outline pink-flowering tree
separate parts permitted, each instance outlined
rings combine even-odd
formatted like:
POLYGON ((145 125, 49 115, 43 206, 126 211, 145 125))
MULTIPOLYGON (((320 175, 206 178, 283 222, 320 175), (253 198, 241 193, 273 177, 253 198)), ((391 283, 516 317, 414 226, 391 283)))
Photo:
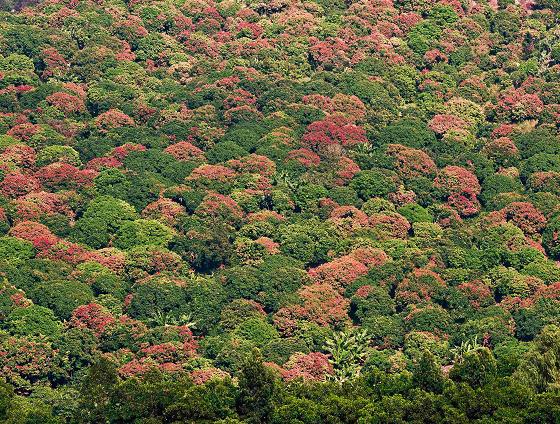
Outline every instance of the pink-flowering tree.
POLYGON ((101 265, 107 268, 111 271, 118 275, 123 275, 125 271, 126 259, 125 253, 113 247, 104 248, 94 251, 88 251, 83 254, 82 258, 85 262, 92 261, 97 262, 101 265))
POLYGON ((337 229, 345 234, 351 234, 355 232, 368 227, 369 223, 367 214, 353 206, 337 206, 330 213, 329 221, 335 225, 337 229))
POLYGON ((197 385, 202 385, 212 380, 218 379, 222 380, 231 376, 227 372, 215 367, 209 367, 192 371, 188 374, 193 383, 197 385))
POLYGON ((360 167, 351 159, 347 157, 341 157, 337 164, 335 184, 340 185, 344 185, 348 183, 354 176, 360 172, 360 167))
POLYGON ((87 257, 87 250, 79 244, 70 242, 66 240, 59 240, 58 242, 39 252, 37 256, 41 258, 56 260, 60 260, 74 265, 84 261, 87 257))
POLYGON ((118 168, 122 167, 123 163, 114 157, 98 157, 92 159, 86 163, 85 168, 86 170, 102 171, 103 169, 114 168, 118 168))
POLYGON ((348 310, 350 301, 346 299, 335 289, 328 284, 324 283, 315 283, 301 288, 298 293, 301 300, 301 304, 290 305, 282 308, 274 315, 273 320, 276 327, 283 335, 289 336, 294 334, 303 321, 313 322, 324 327, 330 326, 336 328, 343 326, 349 323, 348 310))
POLYGON ((556 194, 560 194, 560 172, 552 171, 542 171, 540 172, 536 172, 531 174, 527 182, 530 188, 536 191, 550 192, 556 194))
POLYGON ((232 93, 225 98, 223 102, 224 108, 227 110, 242 106, 251 106, 256 103, 256 99, 254 95, 247 91, 243 89, 235 89, 232 93))
POLYGON ((57 92, 47 96, 46 100, 50 105, 55 107, 63 112, 64 114, 69 115, 79 113, 85 111, 85 104, 83 99, 75 95, 63 92, 57 92))
POLYGON ((504 208, 501 211, 508 222, 511 222, 529 235, 537 234, 543 230, 547 221, 544 215, 530 202, 512 202, 504 208))
POLYGON ((428 154, 423 151, 398 144, 391 144, 387 146, 386 154, 394 159, 395 163, 394 162, 395 169, 401 177, 405 179, 423 176, 429 177, 435 173, 437 169, 435 163, 428 154))
POLYGON ((135 124, 134 120, 129 116, 117 109, 111 109, 101 114, 96 118, 94 122, 97 128, 102 132, 107 132, 112 129, 127 126, 134 126, 135 124))
POLYGON ((448 61, 448 59, 447 55, 440 50, 438 49, 431 49, 426 52, 423 57, 424 61, 429 65, 434 65, 438 63, 444 63, 448 61))
POLYGON ((357 260, 363 264, 369 269, 378 267, 390 261, 390 257, 382 250, 378 248, 367 246, 369 247, 359 247, 354 250, 348 255, 357 260))
POLYGON ((0 343, 0 366, 3 378, 20 390, 29 390, 35 385, 49 385, 60 379, 67 377, 67 371, 65 368, 64 359, 57 349, 54 349, 50 342, 43 340, 31 340, 25 337, 5 337, 0 343))
POLYGON ((92 184, 93 180, 97 174, 97 172, 93 170, 82 170, 70 164, 61 162, 55 162, 41 168, 36 172, 36 176, 41 182, 44 187, 52 190, 71 189, 84 187, 92 184))
POLYGON ((298 292, 303 302, 304 316, 321 325, 335 325, 348 321, 347 313, 349 301, 343 297, 331 286, 325 283, 317 283, 302 287, 298 292))
POLYGON ((387 238, 395 238, 406 239, 411 226, 407 219, 403 216, 395 212, 387 212, 383 213, 375 213, 369 217, 369 226, 380 236, 387 238))
POLYGON ((220 165, 212 165, 206 164, 200 166, 193 170, 187 179, 187 181, 205 181, 205 180, 222 182, 223 183, 231 180, 236 176, 236 172, 230 168, 220 165))
POLYGON ((281 372, 282 378, 288 381, 300 378, 311 381, 325 381, 329 376, 333 374, 333 368, 327 355, 317 352, 313 352, 306 354, 299 352, 290 356, 289 360, 283 365, 281 372))
POLYGON ((69 64, 62 54, 54 47, 46 47, 41 53, 42 59, 45 65, 45 68, 42 74, 43 78, 55 77, 59 77, 65 75, 69 68, 69 64))
POLYGON ((428 123, 428 127, 438 135, 443 135, 451 130, 465 130, 469 128, 470 124, 461 118, 454 115, 442 114, 438 114, 433 117, 428 123))
POLYGON ((204 158, 204 152, 200 149, 192 144, 186 141, 182 141, 168 146, 164 151, 167 153, 172 155, 175 159, 182 161, 188 161, 202 159, 204 158))
POLYGON ((450 195, 447 202, 449 206, 450 206, 458 212, 461 217, 467 217, 475 215, 480 211, 480 204, 474 193, 468 192, 463 193, 455 193, 450 195))
POLYGON ((123 145, 116 147, 110 152, 110 156, 114 157, 120 161, 123 161, 127 157, 129 153, 136 151, 140 152, 148 150, 144 145, 140 144, 128 143, 123 144, 123 145))
POLYGON ((477 178, 473 173, 462 167, 456 166, 445 166, 438 174, 434 181, 434 185, 442 190, 447 197, 453 194, 464 193, 471 193, 475 195, 481 194, 480 193, 481 188, 477 178))
POLYGON ((312 168, 317 166, 320 164, 321 160, 319 155, 309 149, 301 148, 302 149, 291 150, 288 154, 285 161, 296 161, 302 165, 306 168, 312 168))
POLYGON ((326 118, 321 121, 316 121, 309 125, 302 139, 302 146, 318 153, 322 153, 327 152, 330 147, 335 146, 350 147, 367 142, 367 138, 364 129, 354 124, 344 116, 338 115, 334 115, 326 118))
POLYGON ((27 142, 36 134, 41 130, 41 126, 36 124, 27 123, 24 123, 13 126, 6 134, 22 141, 27 142))
POLYGON ((538 119, 540 114, 544 108, 544 104, 540 97, 534 93, 526 93, 523 89, 511 89, 500 94, 498 98, 498 102, 495 108, 495 112, 499 119, 506 121, 510 120, 515 122, 530 119, 538 119))
POLYGON ((149 204, 142 210, 141 214, 143 218, 159 220, 171 226, 177 221, 177 218, 185 214, 185 208, 170 199, 161 198, 149 204))
POLYGON ((16 221, 31 220, 38 220, 42 216, 50 216, 61 215, 71 220, 75 217, 75 213, 69 205, 69 201, 72 196, 72 192, 58 193, 50 193, 43 191, 32 192, 14 201, 14 205, 16 209, 17 215, 16 221))
POLYGON ((27 169, 31 169, 34 167, 36 159, 36 154, 35 150, 31 147, 24 144, 13 144, 6 147, 0 155, 0 161, 7 165, 8 164, 27 169))
POLYGON ((32 176, 26 175, 16 171, 17 172, 8 173, 0 183, 0 192, 7 197, 16 198, 27 194, 33 191, 36 191, 40 189, 41 185, 40 181, 32 176))
POLYGON ((315 107, 319 109, 327 114, 331 114, 334 109, 332 100, 330 97, 319 94, 311 94, 303 96, 302 101, 305 105, 310 105, 315 107))
POLYGON ((209 192, 204 198, 195 211, 196 214, 204 217, 208 217, 222 220, 233 223, 237 223, 244 217, 244 213, 238 204, 231 197, 217 193, 209 192))
POLYGON ((59 238, 53 234, 49 228, 42 224, 32 221, 24 221, 18 223, 11 228, 9 232, 11 236, 32 242, 35 248, 41 250, 47 249, 58 242, 59 238))
POLYGON ((352 122, 355 123, 364 122, 366 118, 367 112, 365 104, 357 96, 338 93, 332 97, 332 103, 333 113, 341 114, 352 122))
POLYGON ((519 155, 518 149, 511 139, 507 137, 499 137, 488 142, 484 147, 484 152, 500 166, 506 166, 515 164, 517 162, 519 155))
POLYGON ((431 301, 431 296, 435 293, 437 289, 445 286, 443 279, 436 273, 428 269, 416 269, 400 282, 397 286, 395 294, 395 300, 398 306, 403 307, 407 305, 425 303, 431 301))
POLYGON ((72 315, 68 325, 74 327, 91 329, 98 337, 102 334, 108 326, 115 324, 116 320, 112 314, 107 309, 100 305, 95 303, 91 303, 86 305, 82 305, 76 308, 72 313, 72 315))
POLYGON ((473 281, 465 282, 460 284, 457 288, 467 297, 471 306, 477 309, 483 307, 489 306, 495 303, 492 289, 488 285, 478 279, 473 281))
POLYGON ((227 162, 227 166, 239 173, 248 173, 257 174, 266 177, 271 177, 276 171, 276 165, 274 161, 265 156, 256 154, 251 154, 238 159, 233 159, 227 162))
POLYGON ((323 264, 315 268, 311 268, 308 272, 309 276, 313 282, 320 284, 327 284, 342 293, 346 287, 363 275, 367 274, 368 270, 367 266, 351 256, 347 255, 333 260, 333 261, 323 264))
POLYGON ((311 45, 309 50, 312 60, 319 68, 329 70, 346 66, 350 64, 349 50, 349 46, 343 39, 336 37, 329 37, 324 40, 320 40, 314 37, 313 36, 310 40, 311 45))

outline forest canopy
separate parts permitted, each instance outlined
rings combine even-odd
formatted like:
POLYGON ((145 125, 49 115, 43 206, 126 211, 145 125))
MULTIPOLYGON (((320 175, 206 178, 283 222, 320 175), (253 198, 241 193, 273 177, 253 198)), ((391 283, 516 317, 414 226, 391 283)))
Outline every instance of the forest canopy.
POLYGON ((0 422, 13 423, 408 423, 560 423, 560 4, 557 0, 41 0, 0 0, 0 422))

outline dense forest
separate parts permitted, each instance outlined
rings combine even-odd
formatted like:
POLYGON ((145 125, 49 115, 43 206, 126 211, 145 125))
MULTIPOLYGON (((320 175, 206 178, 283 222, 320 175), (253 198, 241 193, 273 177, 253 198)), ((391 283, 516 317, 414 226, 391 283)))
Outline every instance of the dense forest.
POLYGON ((0 422, 12 424, 116 423, 160 424, 169 423, 457 423, 560 424, 560 0, 157 0, 3 0, 0 11, 0 422))
POLYGON ((31 6, 37 3, 38 3, 39 0, 0 0, 0 11, 18 11, 27 6, 31 6))

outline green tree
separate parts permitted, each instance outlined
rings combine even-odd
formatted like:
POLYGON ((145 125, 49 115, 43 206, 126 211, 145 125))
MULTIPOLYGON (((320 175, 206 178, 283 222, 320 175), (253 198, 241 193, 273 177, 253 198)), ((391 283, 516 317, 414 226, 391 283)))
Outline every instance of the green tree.
POLYGON ((42 306, 32 305, 28 307, 15 309, 7 318, 5 323, 7 327, 12 334, 23 336, 43 336, 55 341, 60 335, 62 324, 56 318, 52 310, 42 306))
POLYGON ((100 423, 107 422, 107 417, 110 417, 111 399, 111 394, 118 381, 118 378, 115 365, 107 359, 99 358, 88 370, 79 387, 79 396, 80 412, 79 416, 75 417, 77 422, 82 423, 100 423))
POLYGON ((440 365, 436 360, 435 356, 429 351, 425 350, 417 363, 413 366, 412 375, 413 373, 412 380, 414 385, 422 389, 430 392, 439 393, 443 392, 444 378, 440 365))
POLYGON ((207 151, 205 155, 209 162, 213 164, 222 163, 232 159, 237 159, 241 157, 245 156, 249 154, 249 152, 234 142, 229 140, 227 140, 217 144, 207 151))
POLYGON ((35 249, 31 243, 27 241, 8 236, 0 237, 0 261, 2 261, 13 264, 14 266, 18 266, 24 261, 33 257, 35 253, 35 249))
POLYGON ((276 386, 277 382, 272 370, 266 367, 262 361, 262 356, 259 350, 255 348, 247 358, 241 369, 239 380, 239 392, 236 404, 238 413, 250 423, 258 423, 267 422, 273 409, 272 399, 276 391, 276 386))
POLYGON ((557 215, 548 221, 545 228, 543 232, 543 245, 549 255, 556 259, 560 259, 560 239, 556 236, 560 230, 560 215, 557 215))
POLYGON ((455 363, 449 374, 451 379, 460 382, 464 382, 475 388, 483 386, 492 382, 496 378, 497 372, 497 362, 492 352, 487 347, 482 347, 468 351, 464 354, 459 362, 455 363))
POLYGON ((118 248, 125 250, 142 245, 150 245, 166 247, 173 236, 173 232, 170 228, 156 220, 141 219, 133 221, 129 221, 122 224, 115 235, 113 245, 118 248))
POLYGON ((113 236, 125 222, 137 219, 137 214, 133 207, 124 201, 108 196, 100 196, 91 201, 88 205, 82 217, 76 223, 73 229, 73 238, 77 241, 95 248, 99 248, 106 247, 113 236))
POLYGON ((75 281, 67 280, 57 280, 53 281, 47 281, 37 284, 30 294, 31 299, 37 304, 51 309, 58 318, 62 320, 69 320, 73 311, 78 306, 90 303, 93 299, 93 293, 90 287, 86 284, 75 281))
POLYGON ((556 325, 547 325, 535 340, 533 348, 527 355, 525 359, 518 369, 514 374, 514 378, 519 378, 526 386, 533 388, 538 394, 547 390, 557 390, 560 386, 560 328, 556 325))
POLYGON ((359 172, 355 175, 350 183, 350 188, 356 191, 356 192, 360 198, 366 201, 373 197, 382 197, 396 190, 395 177, 389 171, 375 170, 367 170, 359 172))
POLYGON ((0 420, 5 420, 7 417, 9 408, 12 402, 14 394, 13 388, 2 379, 0 382, 0 420))

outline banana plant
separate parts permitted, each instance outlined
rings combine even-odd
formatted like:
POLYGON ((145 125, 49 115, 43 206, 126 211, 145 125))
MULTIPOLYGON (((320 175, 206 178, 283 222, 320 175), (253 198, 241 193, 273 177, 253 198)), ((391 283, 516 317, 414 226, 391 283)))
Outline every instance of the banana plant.
POLYGON ((369 347, 370 337, 366 330, 361 331, 335 332, 331 338, 326 341, 325 350, 331 355, 329 360, 332 365, 334 373, 332 378, 340 383, 351 380, 359 375, 363 364, 367 356, 369 347))
POLYGON ((285 185, 289 190, 293 192, 297 192, 301 184, 300 179, 294 179, 287 171, 283 170, 275 174, 272 181, 274 185, 285 185))
POLYGON ((461 363, 465 354, 469 352, 478 350, 484 347, 478 342, 478 336, 475 336, 472 341, 462 341, 460 345, 454 347, 450 350, 453 357, 453 361, 456 363, 461 363))
POLYGON ((353 147, 353 151, 357 154, 364 155, 370 155, 373 151, 373 145, 369 142, 365 143, 361 143, 353 147))
POLYGON ((182 314, 181 316, 177 317, 172 314, 161 311, 157 310, 159 311, 154 311, 148 321, 148 323, 157 326, 185 326, 191 329, 196 328, 196 321, 193 321, 191 314, 182 314))

